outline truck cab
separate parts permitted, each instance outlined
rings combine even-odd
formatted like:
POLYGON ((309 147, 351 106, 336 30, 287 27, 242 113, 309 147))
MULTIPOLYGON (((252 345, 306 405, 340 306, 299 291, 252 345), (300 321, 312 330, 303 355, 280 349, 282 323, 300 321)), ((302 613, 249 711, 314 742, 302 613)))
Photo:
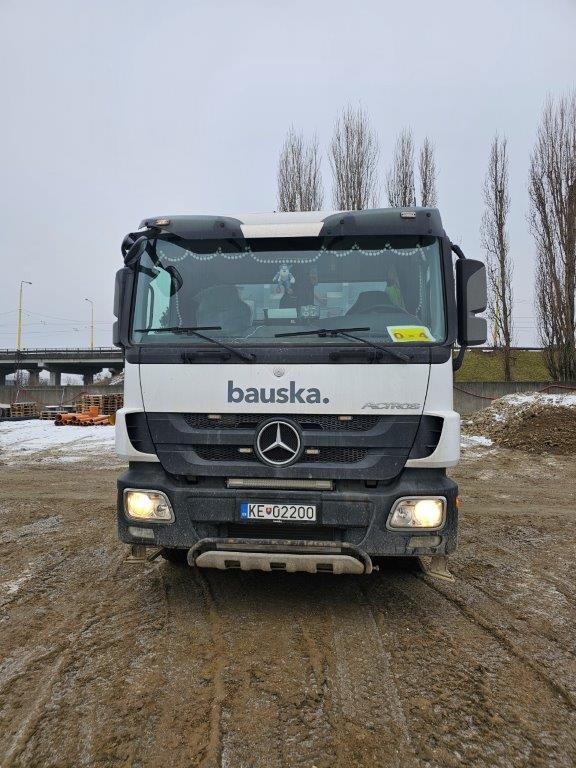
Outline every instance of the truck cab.
POLYGON ((125 399, 116 421, 116 449, 129 468, 118 480, 118 535, 127 544, 161 547, 169 560, 184 559, 192 566, 203 567, 369 574, 377 558, 388 556, 445 556, 457 547, 458 487, 445 471, 459 461, 460 420, 452 401, 453 372, 466 346, 485 342, 486 278, 483 264, 470 260, 447 238, 437 209, 409 208, 337 212, 282 213, 239 216, 167 216, 145 219, 123 242, 124 265, 116 277, 114 340, 125 352, 125 399))

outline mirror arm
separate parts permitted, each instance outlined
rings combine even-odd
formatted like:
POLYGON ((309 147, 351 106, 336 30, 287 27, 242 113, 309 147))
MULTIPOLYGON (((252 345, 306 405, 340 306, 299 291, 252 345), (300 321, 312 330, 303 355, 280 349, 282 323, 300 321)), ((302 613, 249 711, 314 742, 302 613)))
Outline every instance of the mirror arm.
POLYGON ((452 251, 456 254, 459 259, 466 259, 466 257, 463 252, 459 245, 455 244, 451 242, 450 245, 452 251))
POLYGON ((461 367, 463 363, 465 354, 467 347, 465 346, 461 346, 456 357, 453 357, 452 362, 453 373, 454 372, 458 371, 461 367))
MULTIPOLYGON (((452 360, 452 366, 453 372, 457 372, 461 367, 463 363, 465 354, 467 348, 464 345, 459 348, 458 354, 452 360)), ((454 243, 450 242, 451 249, 456 255, 460 259, 466 259, 466 258, 460 246, 454 243)))

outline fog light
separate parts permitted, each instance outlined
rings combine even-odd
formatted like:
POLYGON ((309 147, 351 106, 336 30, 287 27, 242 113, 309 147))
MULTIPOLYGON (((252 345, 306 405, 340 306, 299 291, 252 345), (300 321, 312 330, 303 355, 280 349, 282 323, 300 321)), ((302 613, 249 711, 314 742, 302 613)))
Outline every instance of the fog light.
POLYGON ((164 492, 130 489, 124 489, 124 507, 127 517, 138 520, 170 522, 174 520, 171 504, 164 492))
POLYGON ((151 541, 154 541, 155 535, 154 530, 147 528, 139 528, 135 526, 129 526, 128 531, 131 536, 151 541))
POLYGON ((437 529, 442 527, 445 521, 446 501, 445 497, 407 497, 396 500, 388 519, 388 527, 392 529, 411 529, 415 528, 426 529, 437 529))

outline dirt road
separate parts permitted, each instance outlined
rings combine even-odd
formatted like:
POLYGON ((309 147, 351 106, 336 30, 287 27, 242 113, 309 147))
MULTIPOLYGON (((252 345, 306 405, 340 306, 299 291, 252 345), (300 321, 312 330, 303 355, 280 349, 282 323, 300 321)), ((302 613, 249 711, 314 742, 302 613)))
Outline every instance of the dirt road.
POLYGON ((394 562, 368 578, 248 573, 197 572, 158 561, 145 565, 127 565, 114 530, 114 461, 51 465, 49 458, 0 466, 0 766, 13 766, 153 766, 250 768, 384 766, 388 768, 479 766, 574 766, 576 762, 576 602, 574 537, 576 470, 572 457, 556 458, 472 447, 457 472, 464 498, 460 549, 451 562, 455 583, 435 583, 415 569, 394 562))

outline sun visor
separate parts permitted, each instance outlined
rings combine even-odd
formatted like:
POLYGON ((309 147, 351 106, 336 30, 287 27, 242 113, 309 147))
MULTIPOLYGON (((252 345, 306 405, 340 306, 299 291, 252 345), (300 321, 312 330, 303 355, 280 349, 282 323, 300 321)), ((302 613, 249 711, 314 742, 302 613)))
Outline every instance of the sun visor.
POLYGON ((185 239, 225 239, 229 238, 244 239, 241 227, 242 222, 238 219, 226 216, 179 216, 147 218, 142 221, 140 227, 159 234, 169 234, 185 239))
POLYGON ((396 236, 405 235, 441 237, 445 236, 439 211, 434 208, 390 208, 336 213, 325 218, 319 236, 338 236, 385 235, 396 236))

